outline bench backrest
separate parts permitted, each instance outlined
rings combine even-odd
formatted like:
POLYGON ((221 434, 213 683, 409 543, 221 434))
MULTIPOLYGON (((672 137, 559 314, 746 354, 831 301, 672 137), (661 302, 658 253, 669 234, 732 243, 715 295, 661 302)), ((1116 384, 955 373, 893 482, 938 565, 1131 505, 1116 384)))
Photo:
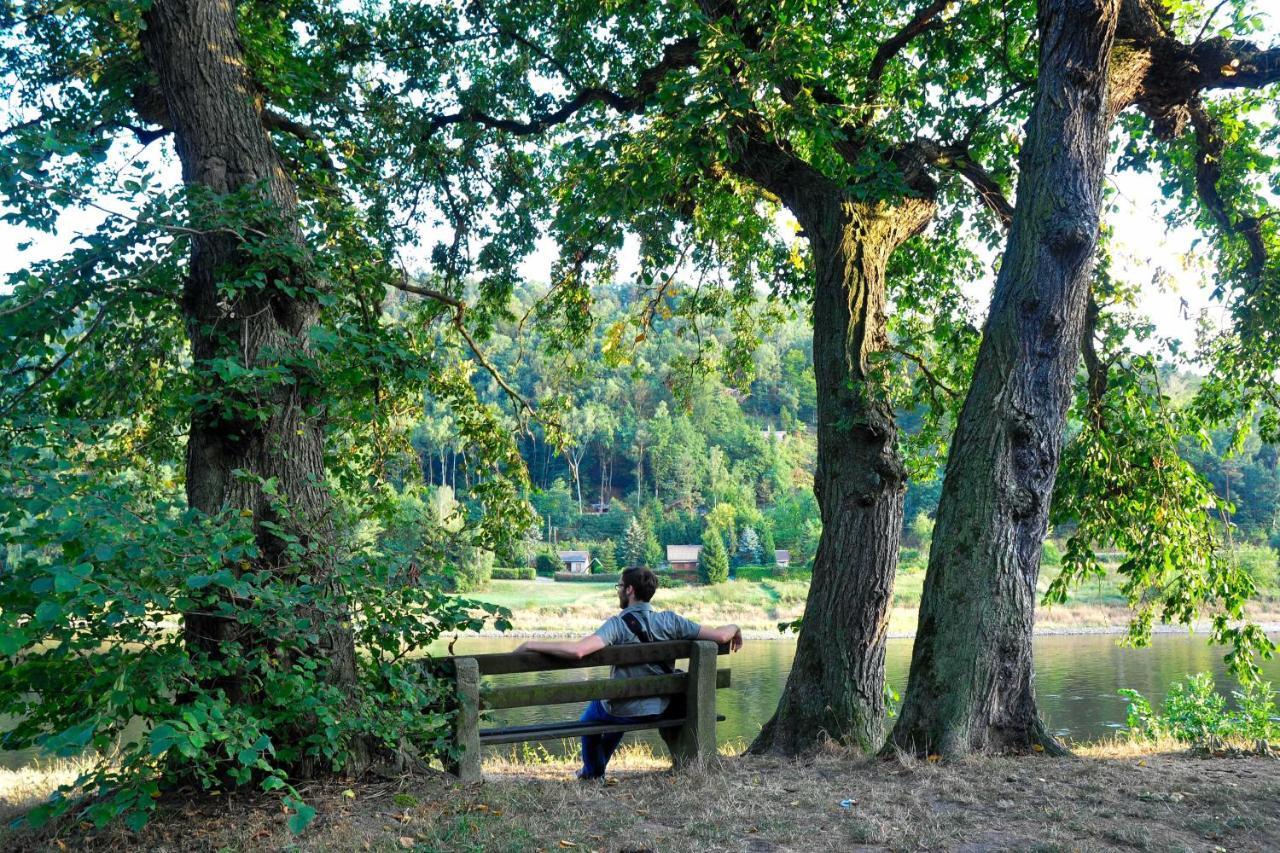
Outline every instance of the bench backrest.
MULTIPOLYGON (((480 707, 490 710, 588 701, 594 699, 616 699, 683 694, 689 690, 689 674, 681 672, 673 674, 644 676, 622 679, 601 678, 569 682, 494 686, 483 690, 480 695, 480 707)), ((468 657, 475 661, 478 675, 500 675, 619 665, 629 665, 687 659, 692 653, 695 641, 682 640, 609 646, 581 660, 560 658, 535 652, 482 654, 468 657)), ((714 689, 729 686, 731 673, 726 669, 716 671, 714 689)), ((728 645, 719 645, 717 655, 728 654, 728 645)))

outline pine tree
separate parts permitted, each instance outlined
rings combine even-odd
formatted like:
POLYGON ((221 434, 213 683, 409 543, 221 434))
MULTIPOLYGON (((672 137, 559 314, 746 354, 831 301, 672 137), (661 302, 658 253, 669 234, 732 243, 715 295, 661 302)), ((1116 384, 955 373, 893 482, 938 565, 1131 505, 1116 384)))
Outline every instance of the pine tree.
POLYGON ((745 526, 740 534, 737 551, 737 557, 739 565, 758 565, 761 561, 761 542, 756 530, 750 526, 745 526))
POLYGON ((761 539, 761 562, 764 566, 771 567, 776 566, 776 546, 771 527, 767 525, 763 527, 761 539))
POLYGON ((729 571, 729 563, 727 551, 722 538, 716 529, 709 526, 702 536, 702 549, 699 556, 698 567, 699 579, 705 584, 716 584, 724 582, 728 579, 729 571))
POLYGON ((591 571, 595 574, 609 575, 618 573, 617 550, 614 542, 610 539, 606 539, 599 550, 597 561, 592 562, 591 571))
POLYGON ((627 528, 623 541, 620 554, 624 566, 629 568, 648 565, 648 548, 650 539, 653 539, 653 533, 640 515, 633 516, 627 528))

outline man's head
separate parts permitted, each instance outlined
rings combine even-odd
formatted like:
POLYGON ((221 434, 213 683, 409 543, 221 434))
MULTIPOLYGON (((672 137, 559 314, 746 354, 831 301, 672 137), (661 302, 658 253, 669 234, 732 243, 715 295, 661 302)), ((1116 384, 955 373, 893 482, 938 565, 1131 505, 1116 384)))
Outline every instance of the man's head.
POLYGON ((625 608, 637 602, 647 602, 651 600, 658 586, 658 580, 650 569, 642 567, 633 567, 623 571, 617 587, 620 608, 625 608))

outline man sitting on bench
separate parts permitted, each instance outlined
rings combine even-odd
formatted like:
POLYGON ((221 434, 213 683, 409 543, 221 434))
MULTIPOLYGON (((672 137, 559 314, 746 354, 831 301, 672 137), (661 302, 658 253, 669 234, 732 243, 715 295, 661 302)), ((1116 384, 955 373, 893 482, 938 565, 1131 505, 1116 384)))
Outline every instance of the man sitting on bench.
MULTIPOLYGON (((739 627, 731 624, 712 629, 700 626, 674 612, 656 610, 649 604, 658 586, 656 575, 647 568, 628 568, 622 574, 617 588, 621 613, 607 619, 594 634, 576 641, 528 641, 515 650, 537 652, 575 660, 581 659, 609 645, 676 640, 706 640, 729 645, 732 652, 742 647, 742 637, 739 627)), ((618 723, 640 722, 683 710, 682 702, 673 707, 669 697, 660 696, 615 700, 592 700, 581 717, 582 722, 618 723)), ((607 764, 623 737, 622 733, 586 735, 582 737, 583 769, 577 774, 580 779, 603 779, 607 764)), ((621 678, 674 673, 669 662, 613 666, 610 677, 621 678)))

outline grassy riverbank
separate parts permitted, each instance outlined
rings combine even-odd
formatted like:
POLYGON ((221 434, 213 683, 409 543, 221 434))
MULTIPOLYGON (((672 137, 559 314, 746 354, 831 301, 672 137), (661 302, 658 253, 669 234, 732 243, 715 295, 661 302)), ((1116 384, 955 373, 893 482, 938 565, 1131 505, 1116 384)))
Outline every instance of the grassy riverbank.
POLYGON ((1075 758, 983 758, 945 766, 916 761, 875 762, 833 749, 804 762, 724 755, 703 770, 674 775, 666 758, 623 747, 606 785, 574 782, 572 762, 550 760, 531 765, 495 760, 485 764, 486 783, 465 787, 440 778, 315 787, 305 793, 321 814, 301 838, 290 835, 275 797, 226 797, 164 803, 156 820, 139 835, 118 827, 96 832, 71 824, 52 832, 0 835, 0 843, 13 850, 67 850, 238 851, 261 850, 336 851, 423 851, 984 850, 1280 850, 1280 763, 1267 757, 1202 759, 1177 748, 1117 745, 1082 747, 1075 758))
MULTIPOLYGON (((714 586, 688 586, 659 590, 653 603, 663 609, 673 609, 702 624, 737 623, 750 638, 779 638, 777 623, 801 617, 809 587, 806 580, 771 580, 757 582, 734 581, 714 586)), ((618 608, 611 578, 597 583, 572 583, 537 581, 493 581, 487 589, 468 593, 467 597, 501 605, 512 610, 515 633, 571 635, 590 633, 618 608)), ((1067 605, 1037 608, 1037 632, 1064 633, 1124 629, 1131 615, 1120 592, 1120 579, 1114 574, 1080 588, 1067 605)), ((889 625, 889 635, 905 637, 914 634, 924 577, 923 571, 903 572, 897 578, 889 625)), ((1280 598, 1270 594, 1249 605, 1251 618, 1267 624, 1280 623, 1280 598)))

